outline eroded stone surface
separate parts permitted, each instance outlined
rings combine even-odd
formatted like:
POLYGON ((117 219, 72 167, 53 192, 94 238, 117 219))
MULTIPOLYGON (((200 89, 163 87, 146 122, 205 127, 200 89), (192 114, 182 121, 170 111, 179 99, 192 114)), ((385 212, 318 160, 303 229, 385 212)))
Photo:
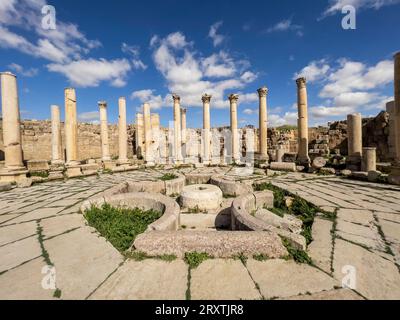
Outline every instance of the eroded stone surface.
POLYGON ((315 264, 316 265, 329 274, 331 271, 331 257, 333 248, 332 247, 332 235, 331 233, 333 225, 333 222, 319 218, 316 218, 313 225, 312 232, 313 237, 313 241, 308 248, 310 256, 315 264))

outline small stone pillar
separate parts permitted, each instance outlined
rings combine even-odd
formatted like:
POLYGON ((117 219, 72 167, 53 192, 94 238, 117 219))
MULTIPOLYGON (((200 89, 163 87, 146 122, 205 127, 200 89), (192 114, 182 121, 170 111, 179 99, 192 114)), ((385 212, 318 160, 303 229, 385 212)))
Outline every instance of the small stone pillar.
POLYGON ((187 122, 186 116, 187 114, 187 109, 183 108, 181 108, 181 124, 182 144, 185 144, 187 140, 186 134, 187 122))
POLYGON ((376 161, 376 148, 363 148, 362 165, 362 171, 365 172, 375 171, 377 170, 376 161))
POLYGON ((79 165, 78 157, 77 138, 78 125, 77 122, 77 111, 76 102, 77 102, 75 89, 71 88, 66 88, 65 91, 65 134, 66 156, 66 162, 67 166, 73 167, 79 165))
POLYGON ((360 113, 348 115, 347 120, 348 147, 348 156, 347 160, 348 168, 354 171, 360 170, 361 163, 362 157, 362 117, 360 113))
POLYGON ((276 151, 276 162, 283 162, 285 154, 286 153, 284 148, 282 146, 278 146, 277 150, 276 151))
POLYGON ((126 101, 125 97, 120 97, 118 101, 119 109, 118 131, 119 153, 118 164, 122 165, 130 163, 129 162, 127 156, 127 139, 128 141, 127 134, 126 112, 126 101))
POLYGON ((182 142, 181 121, 181 117, 180 98, 178 95, 174 94, 171 96, 173 97, 174 107, 174 148, 175 152, 174 153, 174 162, 178 165, 182 163, 182 142))
POLYGON ((267 99, 268 89, 265 87, 258 89, 259 99, 259 141, 260 161, 269 161, 268 150, 268 143, 267 112, 267 99))
POLYGON ((98 102, 100 114, 100 119, 101 139, 101 143, 102 161, 105 162, 110 162, 111 160, 109 148, 108 124, 107 119, 107 102, 103 101, 99 101, 101 102, 98 102))
POLYGON ((56 166, 61 165, 63 164, 62 147, 61 125, 60 110, 59 106, 55 105, 51 105, 51 113, 52 135, 52 157, 51 164, 56 166))
POLYGON ((308 152, 308 102, 306 82, 306 78, 301 77, 296 80, 297 85, 298 97, 298 147, 299 147, 297 160, 299 165, 308 167, 311 161, 308 152))
POLYGON ((206 94, 205 93, 202 97, 203 107, 203 148, 202 163, 206 165, 210 165, 211 161, 211 133, 210 112, 210 105, 212 97, 213 96, 206 94))
POLYGON ((152 130, 151 115, 150 106, 148 103, 144 103, 143 108, 144 126, 144 130, 145 152, 145 161, 148 166, 153 166, 155 165, 154 161, 152 143, 152 130))
POLYGON ((144 147, 145 149, 144 138, 144 124, 143 114, 141 113, 137 113, 136 116, 135 134, 136 146, 136 155, 139 159, 143 159, 144 157, 145 152, 144 147))
POLYGON ((232 138, 232 158, 234 163, 240 163, 239 142, 238 127, 237 108, 237 104, 239 99, 239 95, 235 94, 231 94, 229 97, 230 105, 231 130, 232 138))
POLYGON ((27 170, 23 163, 23 158, 21 141, 20 122, 19 100, 18 95, 17 80, 16 76, 9 72, 0 73, 1 79, 1 100, 3 124, 3 136, 5 159, 5 164, 4 168, 0 170, 0 182, 17 182, 26 179, 27 170))

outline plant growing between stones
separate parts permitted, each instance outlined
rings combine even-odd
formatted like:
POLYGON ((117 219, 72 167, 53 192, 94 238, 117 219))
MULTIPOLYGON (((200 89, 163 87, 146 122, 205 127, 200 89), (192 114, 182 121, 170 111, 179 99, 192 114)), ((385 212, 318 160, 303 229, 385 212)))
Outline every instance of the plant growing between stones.
POLYGON ((189 253, 185 253, 184 261, 189 265, 190 269, 194 269, 198 267, 201 263, 209 259, 212 259, 213 257, 206 253, 192 252, 187 252, 189 253))
POLYGON ((289 254, 285 259, 288 260, 294 259, 293 260, 298 263, 303 263, 307 264, 312 265, 312 260, 304 250, 299 249, 295 248, 287 238, 281 237, 283 245, 285 246, 289 254))
POLYGON ((171 173, 168 173, 166 174, 161 177, 160 178, 161 181, 168 181, 173 180, 179 177, 177 176, 176 175, 171 173))

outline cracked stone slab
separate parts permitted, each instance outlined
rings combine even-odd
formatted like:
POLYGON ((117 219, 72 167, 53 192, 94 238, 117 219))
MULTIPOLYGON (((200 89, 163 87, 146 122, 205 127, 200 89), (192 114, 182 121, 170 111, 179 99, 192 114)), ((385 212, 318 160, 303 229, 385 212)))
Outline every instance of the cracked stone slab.
POLYGON ((313 241, 308 248, 310 256, 315 264, 316 265, 327 273, 331 273, 331 265, 332 243, 332 238, 331 231, 333 227, 333 222, 320 218, 316 218, 313 225, 312 230, 313 241))
POLYGON ((338 218, 345 221, 355 223, 366 225, 372 225, 375 221, 372 211, 363 209, 358 210, 352 209, 345 209, 343 208, 338 210, 337 215, 338 218))
POLYGON ((354 267, 356 272, 355 274, 356 284, 355 290, 368 299, 375 300, 396 300, 400 299, 400 276, 399 271, 395 264, 385 259, 380 256, 361 247, 339 239, 337 239, 335 244, 334 263, 334 277, 341 282, 345 275, 342 271, 343 267, 348 266, 354 267))
POLYGON ((268 260, 264 262, 260 262, 255 260, 249 260, 247 263, 247 267, 253 279, 259 286, 262 294, 266 299, 281 298, 289 297, 303 294, 320 292, 326 290, 331 290, 338 285, 338 282, 325 273, 311 266, 303 264, 298 264, 293 261, 278 260, 268 260))
POLYGON ((94 300, 185 300, 188 281, 188 266, 181 260, 176 260, 172 262, 167 262, 154 259, 149 259, 139 262, 131 260, 127 261, 113 274, 91 295, 89 299, 94 300))
POLYGON ((36 236, 25 239, 0 247, 0 272, 5 271, 18 266, 23 263, 38 257, 42 255, 42 251, 38 240, 36 236))
POLYGON ((56 268, 57 282, 57 286, 62 292, 62 299, 84 299, 104 281, 122 262, 123 258, 119 252, 108 242, 103 238, 92 232, 92 228, 85 227, 51 239, 44 242, 45 249, 48 251, 50 258, 56 268))
POLYGON ((46 265, 42 257, 40 257, 5 273, 0 276, 0 300, 49 300, 53 299, 54 290, 47 290, 42 287, 42 281, 46 274, 41 272, 46 265))
POLYGON ((400 223, 397 223, 385 220, 380 220, 380 225, 381 227, 386 240, 391 243, 400 244, 400 223))
POLYGON ((191 294, 191 298, 195 300, 252 300, 261 299, 260 293, 258 291, 246 268, 241 261, 232 259, 228 260, 218 259, 204 261, 199 267, 191 271, 191 284, 190 288, 191 294))
POLYGON ((302 295, 291 297, 284 299, 285 300, 311 300, 322 301, 327 300, 331 301, 346 300, 364 300, 362 297, 353 291, 348 289, 339 289, 335 290, 325 291, 309 295, 302 295))
POLYGON ((26 238, 33 235, 37 234, 37 223, 35 222, 28 222, 30 223, 26 223, 6 226, 0 228, 0 246, 26 238))
POLYGON ((42 219, 57 215, 62 209, 63 208, 40 208, 31 211, 20 216, 16 218, 11 221, 13 223, 18 223, 25 222, 42 219))
POLYGON ((80 214, 70 214, 68 215, 61 215, 56 217, 43 220, 40 223, 40 225, 43 229, 42 233, 45 238, 49 238, 58 235, 76 228, 82 227, 86 225, 86 221, 84 217, 80 214))

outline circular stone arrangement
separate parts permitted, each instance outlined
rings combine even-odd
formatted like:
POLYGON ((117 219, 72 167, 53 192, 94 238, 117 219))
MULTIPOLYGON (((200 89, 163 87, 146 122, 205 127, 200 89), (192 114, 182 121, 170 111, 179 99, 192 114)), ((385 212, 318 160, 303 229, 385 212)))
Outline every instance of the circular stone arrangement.
POLYGON ((223 194, 220 188, 216 187, 218 186, 203 184, 197 185, 192 185, 184 187, 180 197, 180 203, 183 208, 192 209, 198 209, 202 211, 207 210, 214 210, 219 209, 221 205, 223 200, 223 194))

